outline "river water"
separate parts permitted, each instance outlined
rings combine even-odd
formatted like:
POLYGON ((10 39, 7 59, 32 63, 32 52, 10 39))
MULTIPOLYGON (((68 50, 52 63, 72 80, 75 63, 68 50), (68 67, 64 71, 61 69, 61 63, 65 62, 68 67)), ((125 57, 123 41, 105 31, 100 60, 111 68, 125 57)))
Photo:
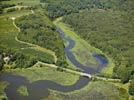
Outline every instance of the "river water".
MULTIPOLYGON (((10 84, 5 88, 5 92, 9 100, 40 100, 45 97, 47 98, 49 95, 49 89, 50 89, 63 92, 68 92, 80 89, 87 85, 90 81, 90 79, 86 77, 79 77, 79 79, 75 84, 68 86, 62 85, 52 81, 48 80, 41 80, 31 83, 29 83, 29 82, 25 77, 14 75, 11 73, 1 73, 0 76, 0 81, 6 81, 10 84), (18 93, 17 90, 20 86, 26 86, 29 94, 28 96, 23 96, 18 93)), ((98 64, 96 65, 92 65, 92 67, 88 66, 85 66, 78 61, 77 61, 75 57, 71 51, 71 50, 75 45, 75 41, 70 38, 71 37, 66 37, 63 31, 59 28, 57 28, 57 30, 61 35, 62 39, 63 39, 69 42, 68 46, 66 46, 64 50, 65 50, 66 55, 71 62, 77 67, 83 70, 83 72, 89 73, 92 74, 100 72, 103 67, 105 67, 108 62, 106 58, 102 56, 97 54, 93 54, 94 58, 98 61, 98 64), (97 67, 97 69, 93 69, 93 67, 97 67)))

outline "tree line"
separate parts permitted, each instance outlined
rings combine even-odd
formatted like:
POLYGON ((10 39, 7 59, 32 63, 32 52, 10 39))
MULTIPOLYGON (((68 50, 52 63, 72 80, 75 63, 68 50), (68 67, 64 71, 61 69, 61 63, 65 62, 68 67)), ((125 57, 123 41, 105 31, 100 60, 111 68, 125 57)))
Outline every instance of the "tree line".
POLYGON ((27 68, 31 67, 39 61, 45 62, 51 64, 55 63, 54 62, 53 56, 49 54, 35 51, 35 50, 30 49, 18 50, 20 51, 16 50, 7 48, 3 48, 0 44, 0 70, 6 69, 4 67, 5 64, 7 64, 11 66, 10 68, 14 69, 15 68, 27 68), (7 61, 5 60, 6 58, 7 60, 7 61))
POLYGON ((73 13, 77 13, 81 10, 88 9, 96 8, 100 9, 104 9, 107 10, 112 8, 114 10, 118 8, 119 9, 126 9, 124 8, 126 5, 126 0, 55 0, 57 1, 53 0, 39 0, 42 2, 40 3, 45 3, 45 7, 43 7, 47 10, 45 11, 49 11, 45 14, 51 19, 54 19, 61 16, 67 15, 73 13))
POLYGON ((16 5, 14 4, 8 4, 1 2, 4 1, 11 1, 9 0, 0 0, 0 14, 2 14, 3 13, 5 8, 12 7, 16 5))
MULTIPOLYGON (((113 77, 116 78, 121 78, 122 82, 122 83, 126 83, 130 80, 134 80, 134 43, 134 33, 133 35, 134 29, 133 30, 134 22, 133 18, 134 14, 134 7, 133 9, 134 4, 133 0, 127 0, 129 1, 123 0, 125 1, 121 0, 124 4, 119 6, 116 5, 119 5, 115 3, 113 6, 111 4, 110 10, 94 8, 89 10, 85 10, 81 12, 77 13, 73 13, 67 16, 64 16, 62 21, 70 25, 70 27, 74 28, 77 34, 87 41, 92 45, 100 49, 104 52, 109 56, 112 57, 115 63, 115 66, 113 70, 113 77)), ((128 87, 130 88, 129 91, 130 94, 134 95, 134 82, 132 81, 130 86, 128 87)))
POLYGON ((32 15, 22 17, 17 20, 17 26, 20 27, 21 31, 18 36, 19 39, 23 41, 31 43, 36 44, 43 47, 51 50, 55 52, 58 59, 57 63, 55 64, 62 67, 66 67, 67 65, 66 59, 64 51, 64 45, 62 40, 59 34, 59 33, 56 32, 56 28, 53 24, 44 14, 38 14, 40 13, 32 15))

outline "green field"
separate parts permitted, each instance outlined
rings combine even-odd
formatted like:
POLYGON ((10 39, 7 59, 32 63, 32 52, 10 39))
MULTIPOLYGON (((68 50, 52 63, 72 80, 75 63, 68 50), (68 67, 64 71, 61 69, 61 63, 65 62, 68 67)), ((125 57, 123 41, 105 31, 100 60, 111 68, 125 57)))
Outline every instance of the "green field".
POLYGON ((24 47, 23 46, 19 46, 21 45, 19 43, 15 41, 15 37, 17 34, 17 30, 14 26, 13 27, 12 20, 4 18, 0 18, 0 24, 1 22, 0 27, 0 42, 2 46, 11 48, 18 49, 20 47, 24 47))

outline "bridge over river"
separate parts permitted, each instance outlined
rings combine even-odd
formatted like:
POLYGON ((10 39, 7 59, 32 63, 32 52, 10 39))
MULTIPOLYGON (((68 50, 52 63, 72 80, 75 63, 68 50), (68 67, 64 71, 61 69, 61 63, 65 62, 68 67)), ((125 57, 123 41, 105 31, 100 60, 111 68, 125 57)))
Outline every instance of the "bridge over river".
POLYGON ((99 80, 113 82, 118 82, 122 81, 119 79, 115 79, 103 77, 98 76, 89 74, 90 73, 86 73, 81 71, 77 71, 72 69, 59 67, 53 64, 49 64, 38 61, 35 66, 38 65, 36 66, 41 65, 47 66, 53 68, 58 69, 58 68, 65 72, 69 72, 70 73, 75 74, 86 77, 93 80, 99 80))

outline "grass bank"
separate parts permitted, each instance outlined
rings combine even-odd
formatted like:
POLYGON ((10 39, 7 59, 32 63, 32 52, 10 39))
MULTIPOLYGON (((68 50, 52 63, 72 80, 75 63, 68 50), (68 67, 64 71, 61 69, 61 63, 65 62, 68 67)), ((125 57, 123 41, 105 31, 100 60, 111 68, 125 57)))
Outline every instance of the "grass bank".
MULTIPOLYGON (((117 86, 112 83, 105 82, 99 81, 95 82, 97 81, 93 81, 91 82, 86 86, 83 88, 79 90, 73 91, 68 93, 64 93, 56 91, 51 91, 49 97, 47 99, 54 100, 125 100, 129 99, 129 96, 126 89, 123 86, 122 88, 117 86)), ((46 100, 46 99, 42 99, 45 100, 46 100)), ((131 98, 130 100, 132 100, 131 98)))
POLYGON ((8 72, 10 72, 16 75, 19 75, 25 77, 29 80, 30 83, 40 80, 51 80, 58 83, 65 85, 69 85, 73 84, 79 79, 79 75, 75 75, 68 73, 58 71, 55 69, 43 66, 44 67, 33 67, 25 69, 26 68, 22 69, 18 69, 20 68, 14 69, 10 69, 5 71, 8 72))
POLYGON ((54 24, 58 27, 59 27, 64 31, 65 35, 71 37, 74 41, 75 39, 76 44, 74 48, 73 47, 72 51, 74 54, 77 60, 83 64, 88 66, 89 65, 98 63, 96 61, 96 59, 95 61, 92 55, 93 53, 102 54, 106 56, 109 62, 107 66, 107 67, 102 70, 102 74, 105 76, 111 77, 112 75, 114 65, 115 66, 112 60, 113 59, 111 59, 101 51, 101 50, 94 47, 89 44, 84 40, 79 37, 70 26, 62 22, 61 23, 62 18, 60 18, 56 20, 55 19, 54 24))

